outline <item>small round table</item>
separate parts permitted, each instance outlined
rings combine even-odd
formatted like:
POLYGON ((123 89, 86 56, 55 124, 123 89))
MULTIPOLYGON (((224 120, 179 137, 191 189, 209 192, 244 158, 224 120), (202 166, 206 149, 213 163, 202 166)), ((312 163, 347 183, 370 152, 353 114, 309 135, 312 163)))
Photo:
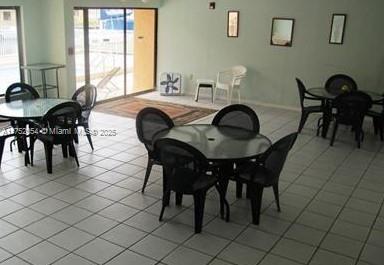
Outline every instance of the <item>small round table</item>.
MULTIPOLYGON (((321 134, 323 138, 326 138, 329 127, 332 117, 332 102, 338 95, 339 94, 335 94, 329 93, 325 87, 314 87, 308 89, 307 92, 314 97, 325 100, 325 106, 323 114, 323 121, 322 130, 321 134)), ((380 102, 384 99, 384 95, 376 92, 370 91, 360 90, 363 92, 369 95, 374 103, 376 103, 380 102)))
POLYGON ((238 128, 223 126, 218 127, 213 125, 194 124, 192 125, 176 126, 169 130, 161 132, 155 137, 155 141, 161 138, 169 138, 178 140, 187 143, 195 148, 205 155, 208 160, 214 162, 237 162, 254 158, 263 153, 271 146, 271 141, 266 136, 238 128))

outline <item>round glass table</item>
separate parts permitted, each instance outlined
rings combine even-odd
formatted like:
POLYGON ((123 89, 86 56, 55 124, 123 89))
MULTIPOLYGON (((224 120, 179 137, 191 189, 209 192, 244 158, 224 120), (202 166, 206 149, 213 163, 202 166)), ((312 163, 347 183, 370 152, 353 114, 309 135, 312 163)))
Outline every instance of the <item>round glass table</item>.
MULTIPOLYGON (((315 97, 323 99, 331 100, 335 99, 338 95, 339 94, 335 94, 329 93, 325 87, 312 87, 314 88, 310 88, 307 90, 308 94, 309 94, 315 97)), ((360 90, 363 92, 367 94, 371 97, 373 102, 377 102, 383 100, 384 96, 384 95, 376 92, 370 91, 360 90)))
POLYGON ((37 119, 42 117, 52 108, 62 103, 74 101, 69 99, 45 98, 38 98, 40 99, 26 100, 19 100, 0 104, 0 117, 8 118, 13 119, 37 119))
POLYGON ((266 136, 238 128, 223 126, 218 127, 213 125, 194 124, 194 125, 175 126, 172 129, 160 132, 155 138, 154 141, 161 138, 169 138, 178 140, 189 144, 194 147, 206 156, 209 161, 222 161, 235 162, 254 158, 263 153, 271 146, 271 141, 266 136))

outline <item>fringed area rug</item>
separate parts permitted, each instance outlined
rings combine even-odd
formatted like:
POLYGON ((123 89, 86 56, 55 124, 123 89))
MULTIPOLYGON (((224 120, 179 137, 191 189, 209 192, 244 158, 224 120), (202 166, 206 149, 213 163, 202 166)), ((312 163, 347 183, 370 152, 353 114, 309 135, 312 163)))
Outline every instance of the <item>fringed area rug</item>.
POLYGON ((205 117, 217 111, 213 109, 194 107, 190 106, 159 101, 150 100, 133 97, 125 98, 100 104, 95 107, 94 111, 126 117, 135 118, 139 111, 146 107, 152 107, 157 108, 163 111, 169 115, 173 120, 176 125, 181 125, 189 123, 193 121, 205 117))

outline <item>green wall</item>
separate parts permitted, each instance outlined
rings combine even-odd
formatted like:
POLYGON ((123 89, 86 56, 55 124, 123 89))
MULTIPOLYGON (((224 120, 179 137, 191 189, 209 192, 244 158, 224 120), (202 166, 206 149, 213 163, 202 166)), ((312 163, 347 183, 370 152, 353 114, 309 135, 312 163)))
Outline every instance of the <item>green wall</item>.
POLYGON ((334 73, 347 73, 355 78, 361 89, 384 91, 384 37, 381 14, 384 9, 384 1, 378 0, 227 0, 216 1, 216 10, 209 10, 207 0, 154 0, 144 5, 140 0, 129 0, 125 2, 115 0, 0 0, 0 6, 21 6, 26 63, 48 61, 67 64, 66 69, 61 74, 60 84, 62 88, 62 95, 71 95, 75 89, 75 61, 73 56, 68 55, 68 48, 74 47, 73 18, 73 7, 79 6, 98 7, 159 7, 158 44, 158 73, 165 71, 176 71, 184 74, 187 93, 193 92, 194 86, 190 77, 215 77, 217 71, 236 64, 243 64, 249 68, 249 74, 242 92, 244 101, 255 101, 290 106, 298 106, 297 91, 294 81, 295 76, 302 78, 308 86, 322 85, 328 76, 334 73), (272 17, 291 17, 296 19, 293 44, 292 48, 269 46, 272 17), (330 26, 332 13, 344 13, 348 15, 344 45, 328 45, 330 26), (236 39, 226 37, 226 19, 228 10, 240 10, 240 36, 236 39))
POLYGON ((169 71, 184 73, 187 92, 191 92, 195 89, 190 77, 215 77, 216 72, 236 64, 242 64, 248 67, 249 74, 242 91, 243 101, 260 102, 291 106, 298 106, 297 90, 294 80, 296 76, 302 78, 309 87, 323 85, 327 77, 335 73, 347 73, 354 77, 361 89, 384 91, 384 44, 384 32, 382 28, 382 12, 384 8, 384 1, 380 0, 239 0, 224 0, 216 1, 216 10, 209 10, 207 0, 165 0, 159 11, 158 72, 169 71), (269 46, 272 17, 290 17, 296 19, 293 43, 292 48, 269 46), (344 13, 348 14, 344 45, 332 45, 328 44, 332 13, 344 13), (227 10, 240 10, 240 23, 239 38, 235 39, 226 37, 227 10))

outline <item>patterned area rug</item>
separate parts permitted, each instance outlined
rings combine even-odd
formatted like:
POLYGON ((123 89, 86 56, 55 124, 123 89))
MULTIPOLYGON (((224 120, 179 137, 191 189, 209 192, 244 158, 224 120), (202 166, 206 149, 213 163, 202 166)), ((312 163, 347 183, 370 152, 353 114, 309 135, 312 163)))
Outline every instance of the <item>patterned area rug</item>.
POLYGON ((163 111, 169 115, 173 120, 176 125, 182 125, 204 117, 216 112, 216 110, 212 109, 194 107, 183 105, 170 103, 166 102, 143 99, 134 97, 126 97, 128 98, 121 99, 100 104, 95 107, 94 111, 110 114, 131 118, 135 118, 139 111, 146 107, 152 107, 157 108, 163 111))

